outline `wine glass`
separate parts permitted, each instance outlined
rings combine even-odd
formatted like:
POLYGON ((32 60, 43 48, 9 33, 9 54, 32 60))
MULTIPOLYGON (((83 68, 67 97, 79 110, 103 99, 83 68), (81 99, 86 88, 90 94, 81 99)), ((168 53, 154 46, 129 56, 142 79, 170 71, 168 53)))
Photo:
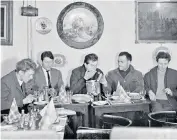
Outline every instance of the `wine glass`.
POLYGON ((146 90, 145 91, 144 89, 140 91, 140 94, 142 98, 142 100, 145 100, 146 90))
POLYGON ((105 95, 107 99, 110 99, 111 95, 112 97, 111 92, 107 91, 106 91, 105 95))

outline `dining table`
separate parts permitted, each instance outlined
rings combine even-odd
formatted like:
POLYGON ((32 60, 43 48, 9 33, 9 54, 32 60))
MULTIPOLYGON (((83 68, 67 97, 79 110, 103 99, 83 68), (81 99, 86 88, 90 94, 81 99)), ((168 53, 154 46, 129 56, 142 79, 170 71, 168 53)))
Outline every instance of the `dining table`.
POLYGON ((150 113, 149 112, 149 108, 150 102, 149 100, 140 100, 142 101, 127 103, 112 103, 110 106, 109 104, 103 105, 96 105, 92 104, 91 107, 91 115, 92 113, 91 117, 92 123, 91 122, 92 127, 94 127, 98 128, 102 127, 102 125, 101 118, 103 114, 114 113, 131 112, 142 112, 146 114, 150 113))
POLYGON ((65 127, 66 123, 67 125, 67 117, 60 117, 60 115, 57 119, 57 123, 52 124, 50 129, 42 130, 38 129, 34 130, 30 130, 22 129, 17 127, 18 125, 17 123, 9 124, 2 122, 0 126, 1 132, 1 139, 55 139, 62 140, 64 139, 65 127))
POLYGON ((55 102, 54 101, 55 108, 63 108, 75 111, 77 113, 79 113, 83 116, 80 123, 80 121, 78 122, 79 124, 77 125, 81 126, 85 126, 86 127, 90 126, 90 125, 89 121, 90 123, 89 117, 90 103, 69 103, 71 104, 65 103, 61 103, 63 104, 55 102))

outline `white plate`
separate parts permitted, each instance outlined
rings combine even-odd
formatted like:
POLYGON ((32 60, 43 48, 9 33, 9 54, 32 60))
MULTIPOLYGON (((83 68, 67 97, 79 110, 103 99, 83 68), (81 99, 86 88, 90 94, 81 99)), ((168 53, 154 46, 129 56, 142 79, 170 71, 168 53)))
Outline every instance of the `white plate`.
POLYGON ((72 115, 76 115, 76 112, 72 110, 61 108, 56 108, 56 111, 59 116, 66 115, 71 116, 72 115))
POLYGON ((129 95, 131 98, 132 99, 138 100, 141 99, 141 95, 138 93, 129 93, 129 95))
POLYGON ((106 105, 107 103, 107 101, 96 101, 92 103, 95 105, 106 105))
POLYGON ((34 104, 39 105, 44 105, 48 103, 47 101, 41 101, 39 102, 34 102, 34 104))
POLYGON ((76 94, 72 96, 72 100, 75 102, 80 103, 87 103, 91 101, 91 99, 90 95, 84 94, 76 94))
POLYGON ((52 124, 50 129, 53 130, 55 130, 57 132, 62 131, 64 128, 64 126, 62 126, 57 123, 56 124, 52 124))
POLYGON ((118 96, 112 96, 111 99, 116 100, 120 99, 120 97, 118 96))

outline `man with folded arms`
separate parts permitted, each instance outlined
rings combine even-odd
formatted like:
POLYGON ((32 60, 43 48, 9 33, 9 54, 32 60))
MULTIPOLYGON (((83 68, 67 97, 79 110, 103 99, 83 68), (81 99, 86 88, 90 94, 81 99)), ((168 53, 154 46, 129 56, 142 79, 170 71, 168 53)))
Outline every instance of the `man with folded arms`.
MULTIPOLYGON (((11 72, 3 77, 1 79, 1 113, 4 114, 8 114, 13 100, 13 98, 15 98, 17 105, 21 111, 21 108, 26 107, 25 104, 29 104, 30 103, 34 100, 34 96, 30 94, 28 96, 26 93, 25 89, 25 85, 29 80, 33 79, 33 76, 35 72, 36 66, 36 64, 30 59, 23 59, 16 64, 16 69, 11 72)), ((28 109, 26 108, 25 108, 23 109, 28 109)))
POLYGON ((86 55, 84 60, 84 64, 83 65, 78 67, 73 70, 71 75, 70 82, 71 89, 73 92, 73 94, 87 94, 86 85, 86 81, 92 80, 96 80, 100 78, 100 82, 101 84, 106 86, 107 84, 106 80, 104 79, 103 72, 99 69, 97 68, 98 62, 98 56, 96 54, 92 53, 87 55, 86 55), (101 75, 101 79, 100 77, 101 75))
POLYGON ((168 67, 169 63, 171 59, 170 53, 166 50, 159 50, 159 51, 156 56, 157 66, 156 66, 149 71, 149 72, 145 74, 144 79, 146 92, 149 97, 151 101, 152 112, 161 111, 177 110, 177 71, 168 67))

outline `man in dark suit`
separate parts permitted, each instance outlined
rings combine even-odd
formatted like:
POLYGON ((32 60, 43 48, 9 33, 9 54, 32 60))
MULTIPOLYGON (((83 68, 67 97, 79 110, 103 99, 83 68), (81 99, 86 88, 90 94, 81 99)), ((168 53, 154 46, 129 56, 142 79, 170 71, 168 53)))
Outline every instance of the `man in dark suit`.
POLYGON ((42 89, 47 86, 49 88, 55 89, 56 92, 59 93, 60 89, 63 84, 62 75, 60 71, 61 70, 59 70, 52 68, 54 61, 54 57, 51 51, 46 51, 42 53, 41 56, 42 65, 37 68, 35 72, 34 79, 28 83, 28 88, 27 86, 29 93, 31 89, 32 90, 36 90, 34 88, 34 85, 37 86, 38 89, 42 89))
POLYGON ((33 78, 34 72, 35 74, 36 64, 30 59, 23 59, 16 64, 16 69, 8 74, 1 78, 1 113, 4 114, 8 114, 13 100, 13 98, 15 98, 17 105, 20 109, 26 104, 30 103, 34 100, 34 96, 30 94, 28 95, 26 94, 25 89, 25 83, 26 83, 33 78))
POLYGON ((97 68, 98 62, 98 56, 96 54, 92 53, 85 56, 84 64, 83 65, 78 67, 73 70, 72 71, 71 77, 70 80, 70 85, 71 89, 73 92, 73 94, 87 94, 86 85, 86 81, 91 80, 97 80, 100 76, 101 74, 101 78, 100 83, 102 83, 105 87, 107 84, 105 77, 104 79, 103 72, 99 69, 97 68))

